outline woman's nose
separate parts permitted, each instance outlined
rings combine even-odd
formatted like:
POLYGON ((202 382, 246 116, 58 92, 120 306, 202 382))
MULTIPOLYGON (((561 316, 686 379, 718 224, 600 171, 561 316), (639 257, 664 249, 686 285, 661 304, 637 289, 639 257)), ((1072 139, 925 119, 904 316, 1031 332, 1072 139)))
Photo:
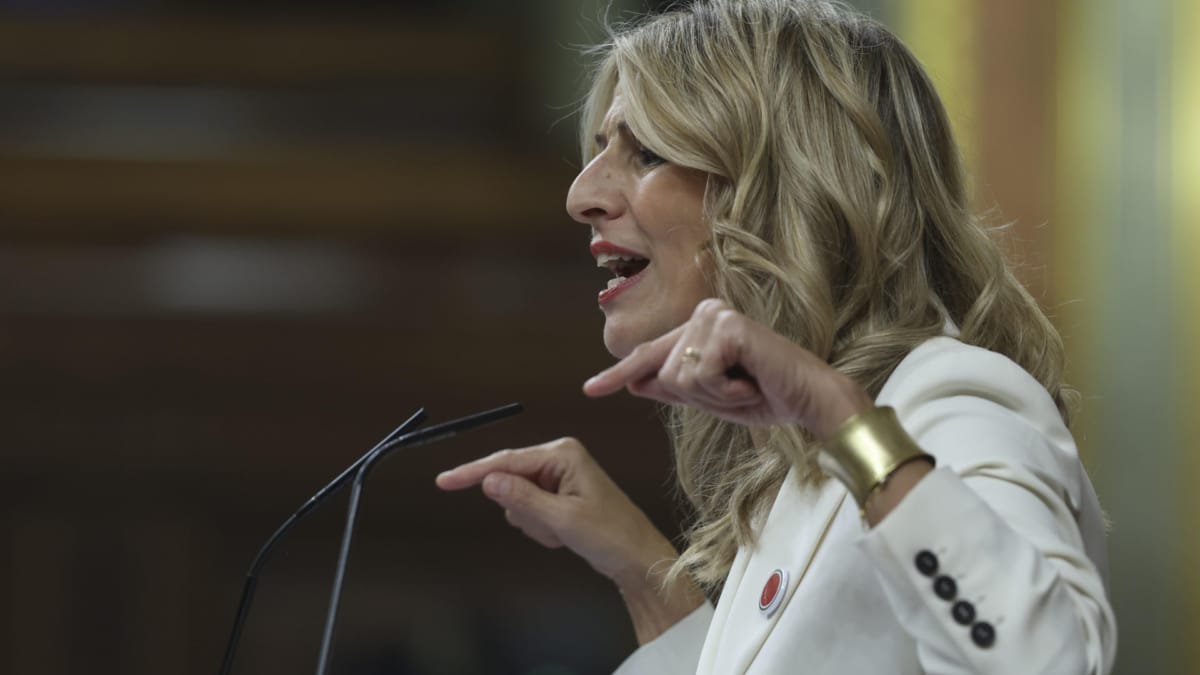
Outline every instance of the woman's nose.
POLYGON ((598 222, 615 218, 620 213, 620 195, 610 168, 605 166, 601 156, 597 156, 579 174, 571 186, 567 196, 566 207, 570 216, 580 223, 594 225, 598 222))

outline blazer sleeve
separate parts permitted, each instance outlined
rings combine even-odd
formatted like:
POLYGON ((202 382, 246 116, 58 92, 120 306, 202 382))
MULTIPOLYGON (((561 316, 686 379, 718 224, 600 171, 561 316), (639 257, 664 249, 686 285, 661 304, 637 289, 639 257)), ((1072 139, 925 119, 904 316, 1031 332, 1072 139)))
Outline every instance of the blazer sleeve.
POLYGON ((998 354, 961 346, 944 352, 934 351, 896 374, 898 384, 887 397, 918 444, 936 457, 939 468, 925 477, 859 544, 871 559, 888 600, 901 624, 914 637, 922 667, 929 674, 1004 673, 1048 673, 1104 675, 1112 671, 1116 645, 1116 623, 1105 585, 1104 521, 1095 493, 1077 457, 1074 444, 1047 392, 1022 369, 998 354))
POLYGON ((613 675, 694 675, 698 668, 701 650, 715 610, 708 601, 656 638, 640 647, 619 666, 613 675))

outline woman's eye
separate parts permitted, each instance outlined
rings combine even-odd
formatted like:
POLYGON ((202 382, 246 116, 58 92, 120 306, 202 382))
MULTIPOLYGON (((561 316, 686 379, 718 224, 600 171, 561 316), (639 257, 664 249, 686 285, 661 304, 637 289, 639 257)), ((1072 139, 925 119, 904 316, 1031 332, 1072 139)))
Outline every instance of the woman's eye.
POLYGON ((643 166, 648 167, 659 165, 665 162, 663 158, 642 146, 639 145, 637 151, 638 160, 643 166))

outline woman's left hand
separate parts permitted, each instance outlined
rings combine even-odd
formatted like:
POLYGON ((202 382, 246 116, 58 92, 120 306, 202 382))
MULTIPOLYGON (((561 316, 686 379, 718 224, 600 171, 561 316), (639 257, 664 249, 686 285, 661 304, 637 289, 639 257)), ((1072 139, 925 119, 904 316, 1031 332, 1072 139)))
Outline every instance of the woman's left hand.
POLYGON ((830 435, 849 417, 874 405, 872 399, 861 386, 797 344, 737 312, 717 298, 700 302, 687 322, 659 338, 639 345, 629 356, 585 382, 584 393, 597 398, 626 388, 634 395, 698 408, 725 419, 755 427, 798 423, 813 432, 820 441, 830 435))

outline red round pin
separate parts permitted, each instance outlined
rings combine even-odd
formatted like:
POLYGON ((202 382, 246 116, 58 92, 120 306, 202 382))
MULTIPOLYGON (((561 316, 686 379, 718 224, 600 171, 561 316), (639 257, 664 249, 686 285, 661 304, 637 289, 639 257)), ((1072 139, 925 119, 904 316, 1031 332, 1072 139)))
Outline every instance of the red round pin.
POLYGON ((763 587, 759 600, 759 609, 769 617, 779 607, 786 592, 787 580, 787 572, 781 569, 776 569, 771 573, 763 587))

